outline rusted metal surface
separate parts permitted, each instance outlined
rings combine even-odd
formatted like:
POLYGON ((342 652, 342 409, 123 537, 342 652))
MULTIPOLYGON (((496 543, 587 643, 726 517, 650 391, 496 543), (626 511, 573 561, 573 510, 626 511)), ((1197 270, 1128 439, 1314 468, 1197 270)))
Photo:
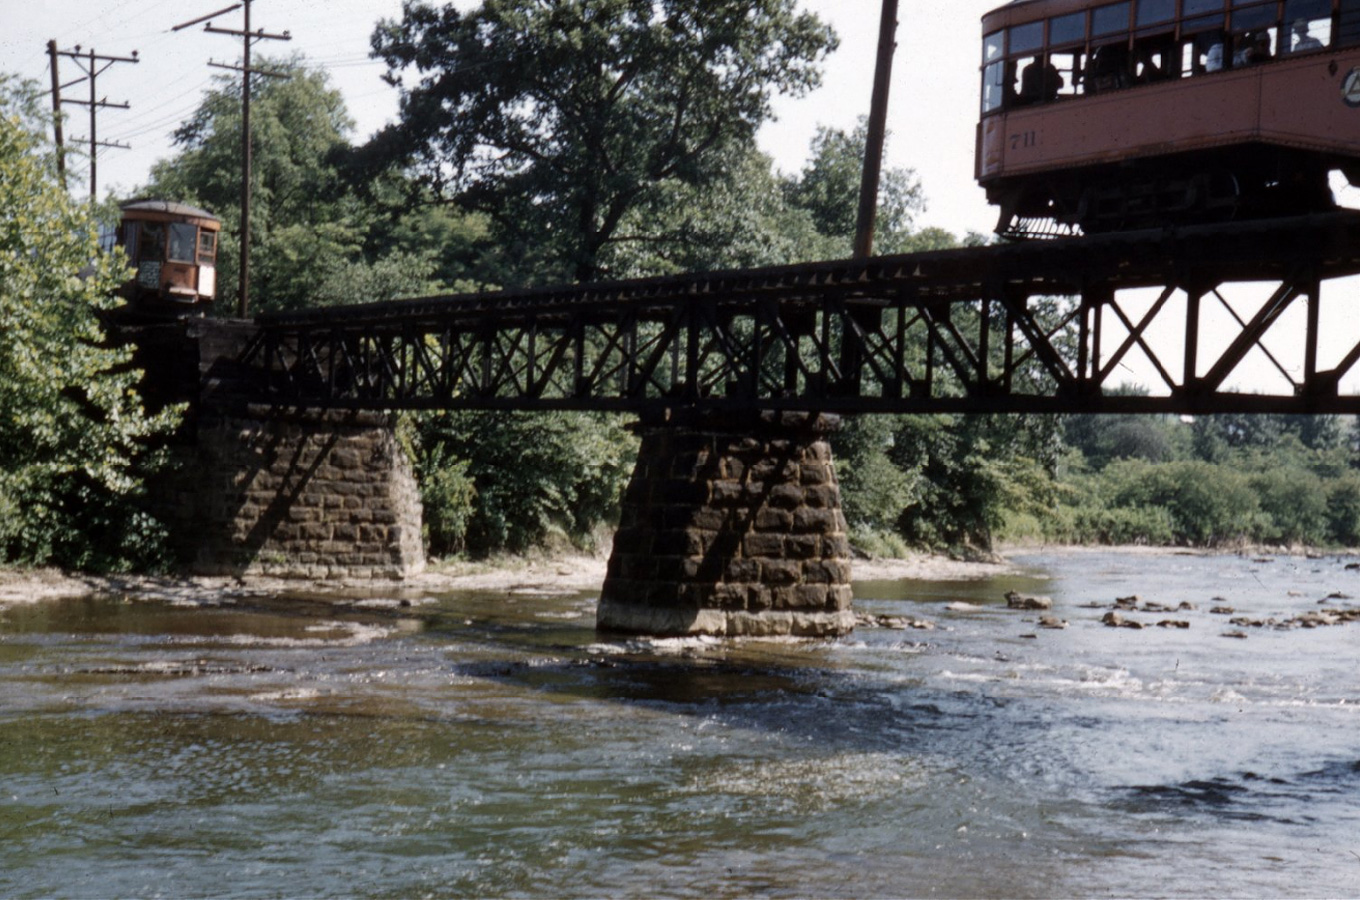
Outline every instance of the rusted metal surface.
POLYGON ((1340 394, 1339 385, 1360 358, 1360 325, 1331 364, 1320 362, 1320 285, 1360 271, 1360 215, 1335 213, 1294 219, 1118 234, 845 261, 427 299, 259 316, 260 333, 244 357, 273 403, 373 409, 469 408, 655 410, 685 407, 712 409, 812 409, 837 412, 1210 411, 1360 412, 1360 396, 1340 394), (1237 369, 1249 356, 1271 360, 1289 386, 1271 395, 1236 391, 1237 369), (1151 396, 1127 396, 1120 390, 1135 356, 1152 375, 1151 396), (1292 362, 1279 351, 1281 321, 1299 319, 1296 308, 1305 311, 1292 362), (1235 283, 1250 283, 1265 299, 1248 303, 1227 299, 1235 283), (1151 337, 1170 328, 1180 337, 1170 351, 1151 337))

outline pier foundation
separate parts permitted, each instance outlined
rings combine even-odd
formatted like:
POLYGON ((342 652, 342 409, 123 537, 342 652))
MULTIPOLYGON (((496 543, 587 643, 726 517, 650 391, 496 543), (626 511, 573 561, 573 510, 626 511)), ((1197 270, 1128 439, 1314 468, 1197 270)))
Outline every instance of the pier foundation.
POLYGON ((597 613, 597 628, 606 632, 653 635, 788 636, 819 637, 840 635, 852 631, 849 544, 827 435, 839 427, 839 417, 812 413, 767 412, 747 415, 693 413, 643 421, 637 426, 642 440, 637 465, 624 496, 623 511, 597 613))

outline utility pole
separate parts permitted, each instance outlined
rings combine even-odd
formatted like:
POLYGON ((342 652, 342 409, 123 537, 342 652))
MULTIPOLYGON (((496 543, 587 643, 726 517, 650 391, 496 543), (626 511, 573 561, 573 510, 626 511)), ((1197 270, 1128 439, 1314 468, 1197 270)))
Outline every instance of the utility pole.
POLYGON ((891 80, 891 70, 896 41, 898 0, 883 0, 875 76, 872 95, 853 254, 854 258, 866 258, 872 255, 879 186, 885 137, 888 99, 891 80))
POLYGON ((251 75, 256 74, 279 78, 288 78, 286 74, 253 68, 251 64, 251 48, 254 43, 261 40, 291 40, 291 35, 287 30, 281 34, 269 34, 262 29, 251 31, 251 7, 253 0, 243 0, 216 12, 173 27, 171 31, 177 31, 206 21, 205 32, 242 38, 243 51, 242 64, 238 66, 209 61, 209 66, 242 72, 242 167, 240 199, 240 247, 237 313, 239 318, 246 318, 248 311, 251 178, 251 129, 250 125, 251 75), (244 24, 241 30, 215 28, 211 19, 243 8, 244 24))
POLYGON ((101 108, 130 109, 129 103, 111 103, 106 99, 99 99, 97 93, 97 77, 113 65, 120 62, 139 63, 137 51, 133 51, 130 57, 99 56, 93 48, 83 54, 78 44, 71 51, 57 51, 55 41, 49 41, 48 48, 51 61, 54 111, 56 115, 55 129, 58 157, 58 172, 64 186, 65 182, 64 149, 60 109, 62 103, 89 106, 90 133, 88 139, 90 147, 90 197, 92 205, 97 199, 97 149, 102 148, 130 149, 130 145, 113 142, 99 142, 97 135, 97 111, 101 108), (60 83, 57 62, 59 56, 72 58, 85 75, 65 84, 60 83), (61 89, 89 81, 89 100, 80 100, 61 97, 61 89))
POLYGON ((56 162, 59 182, 64 192, 67 188, 65 165, 65 154, 63 124, 63 118, 61 110, 61 87, 59 74, 58 55, 56 40, 49 40, 47 45, 50 64, 52 101, 54 118, 54 140, 56 148, 56 162))

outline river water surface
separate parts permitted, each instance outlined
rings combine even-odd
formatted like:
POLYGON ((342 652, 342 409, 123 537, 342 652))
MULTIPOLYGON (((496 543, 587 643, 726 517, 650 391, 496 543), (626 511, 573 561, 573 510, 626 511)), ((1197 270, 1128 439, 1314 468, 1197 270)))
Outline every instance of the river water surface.
POLYGON ((505 592, 370 598, 346 605, 240 596, 207 608, 116 597, 44 602, 0 611, 0 895, 7 897, 556 896, 785 897, 1360 896, 1360 624, 1286 629, 1232 624, 1216 605, 1259 620, 1360 605, 1360 574, 1343 560, 1086 553, 1020 555, 1026 574, 977 581, 856 584, 859 612, 930 620, 934 630, 867 628, 832 642, 601 641, 593 631, 594 595, 505 592), (1109 628, 1100 623, 1116 597, 1130 595, 1190 611, 1123 614, 1148 624, 1178 618, 1189 628, 1109 628), (1066 630, 1038 629, 1037 614, 1006 609, 1004 591, 1049 594, 1066 630))

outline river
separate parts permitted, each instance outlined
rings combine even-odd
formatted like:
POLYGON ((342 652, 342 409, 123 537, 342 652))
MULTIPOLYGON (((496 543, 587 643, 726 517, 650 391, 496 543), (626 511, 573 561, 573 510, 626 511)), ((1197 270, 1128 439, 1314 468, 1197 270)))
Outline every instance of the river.
POLYGON ((973 581, 857 583, 858 612, 928 621, 933 629, 864 628, 831 642, 601 641, 593 631, 594 594, 497 592, 351 598, 347 603, 227 595, 210 607, 116 596, 34 603, 0 610, 0 897, 559 896, 777 897, 1360 896, 1360 622, 1313 628, 1232 624, 1231 618, 1290 620, 1314 610, 1360 606, 1360 574, 1343 560, 1106 552, 1018 554, 1022 574, 973 581), (1150 626, 1139 630, 1101 624, 1116 598, 1132 594, 1182 611, 1120 613, 1150 626), (1038 628, 1037 613, 1006 608, 1005 591, 1049 595, 1065 630, 1038 628))

